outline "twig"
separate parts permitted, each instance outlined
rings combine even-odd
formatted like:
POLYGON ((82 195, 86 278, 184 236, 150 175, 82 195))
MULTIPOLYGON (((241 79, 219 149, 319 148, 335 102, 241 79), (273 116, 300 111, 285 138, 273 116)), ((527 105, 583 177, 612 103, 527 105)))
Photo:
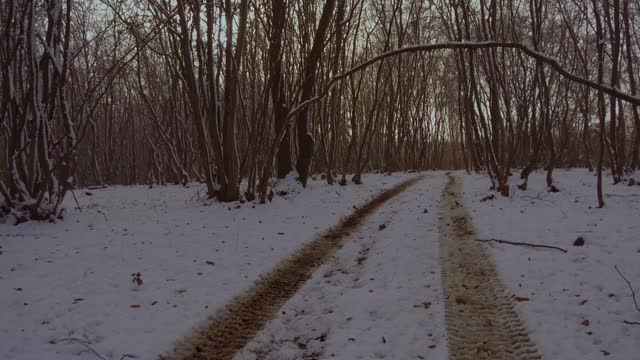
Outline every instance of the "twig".
POLYGON ((139 357, 135 355, 125 354, 123 354, 120 359, 120 360, 124 360, 126 358, 133 358, 135 359, 139 357))
POLYGON ((77 199, 74 191, 72 190, 74 189, 70 189, 70 190, 77 205, 78 210, 82 213, 82 209, 77 199))
POLYGON ((625 320, 623 321, 625 324, 632 325, 640 325, 640 322, 635 322, 625 320))
POLYGON ((532 200, 538 200, 548 202, 554 204, 555 204, 552 200, 548 200, 541 197, 541 193, 539 192, 535 197, 528 195, 524 195, 519 198, 523 199, 528 198, 532 200))
POLYGON ((476 239, 476 241, 481 242, 494 242, 515 245, 533 247, 542 248, 546 248, 553 249, 561 251, 565 253, 569 252, 565 249, 559 247, 548 245, 539 244, 535 244, 523 242, 514 242, 505 240, 493 239, 476 239))
POLYGON ((628 286, 631 292, 632 297, 635 307, 638 312, 640 312, 640 308, 637 301, 636 296, 636 294, 633 288, 631 283, 623 273, 618 269, 617 265, 614 266, 615 269, 622 278, 624 279, 628 286))
POLYGON ((108 222, 108 220, 106 215, 103 211, 99 210, 97 210, 97 214, 98 213, 102 214, 105 220, 105 222, 109 223, 108 222))
POLYGON ((95 350, 83 341, 77 338, 70 337, 68 338, 64 338, 54 341, 54 344, 61 341, 68 341, 75 342, 80 344, 93 353, 94 355, 103 360, 107 360, 106 358, 101 355, 95 350))
POLYGON ((189 201, 193 201, 192 200, 197 197, 199 198, 200 193, 206 189, 206 187, 202 187, 198 192, 189 199, 189 201))

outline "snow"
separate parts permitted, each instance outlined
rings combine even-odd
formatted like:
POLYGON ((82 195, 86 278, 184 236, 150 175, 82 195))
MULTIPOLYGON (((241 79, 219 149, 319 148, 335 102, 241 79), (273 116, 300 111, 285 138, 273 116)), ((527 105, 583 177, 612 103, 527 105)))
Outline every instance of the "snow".
POLYGON ((556 193, 546 192, 545 172, 534 172, 530 177, 529 188, 525 193, 515 188, 520 183, 518 172, 511 179, 512 196, 508 198, 497 196, 495 200, 480 202, 488 193, 488 177, 481 175, 464 175, 465 205, 469 210, 481 239, 491 238, 558 246, 568 250, 567 254, 555 250, 541 249, 492 243, 489 248, 505 281, 515 295, 529 297, 530 301, 519 303, 518 309, 523 314, 534 341, 546 359, 601 359, 607 354, 607 359, 637 359, 640 342, 640 326, 625 325, 623 321, 640 321, 640 313, 636 312, 628 285, 613 268, 617 265, 636 288, 640 288, 640 217, 640 186, 612 185, 611 177, 604 178, 605 208, 597 208, 595 174, 583 169, 554 171, 554 182, 561 192, 556 193), (586 244, 581 247, 574 247, 573 242, 581 236, 586 244))
POLYGON ((446 180, 441 172, 421 181, 376 211, 351 237, 329 262, 318 269, 301 290, 285 304, 280 313, 235 359, 240 360, 256 359, 289 360, 308 358, 366 359, 417 359, 421 358, 446 359, 447 349, 444 327, 444 308, 440 274, 438 228, 439 199, 446 180), (382 224, 387 226, 380 230, 382 224))
MULTIPOLYGON (((364 185, 330 186, 320 180, 310 180, 305 190, 291 178, 280 182, 273 202, 265 206, 251 203, 222 204, 202 198, 202 185, 153 187, 112 187, 100 190, 75 190, 82 211, 78 210, 72 196, 65 199, 66 219, 57 223, 28 222, 18 225, 0 224, 0 360, 52 359, 98 359, 89 347, 106 359, 120 359, 127 354, 142 359, 154 359, 204 321, 276 264, 378 192, 416 174, 366 175, 364 185), (132 275, 139 272, 142 285, 134 285, 132 275)), ((612 185, 610 176, 605 177, 606 208, 596 208, 596 175, 583 169, 554 171, 558 193, 547 192, 543 171, 531 174, 528 192, 517 190, 518 171, 511 179, 512 196, 479 201, 491 193, 486 175, 455 172, 463 181, 464 202, 481 239, 497 239, 560 246, 569 252, 492 243, 486 245, 505 283, 515 295, 530 298, 516 306, 541 354, 548 359, 638 359, 640 327, 622 321, 640 322, 627 284, 613 267, 618 266, 640 294, 640 186, 612 185), (579 236, 586 241, 583 247, 572 246, 579 236)), ((319 268, 254 340, 235 359, 298 359, 316 354, 318 358, 355 359, 446 359, 447 352, 438 237, 439 202, 447 177, 441 172, 429 172, 426 178, 377 209, 330 260, 319 268)))
POLYGON ((222 204, 197 197, 203 194, 202 185, 153 187, 112 187, 100 190, 77 190, 76 195, 83 212, 78 211, 71 195, 65 199, 66 219, 58 224, 30 222, 14 226, 0 223, 0 359, 97 359, 95 355, 75 339, 82 341, 106 359, 120 359, 125 353, 143 359, 153 359, 203 321, 218 308, 246 289, 262 273, 268 271, 282 258, 290 254, 315 235, 335 223, 373 195, 409 177, 406 173, 391 176, 374 174, 365 176, 364 185, 328 186, 325 181, 311 180, 304 190, 290 178, 278 184, 277 191, 286 190, 268 205, 238 204, 222 204), (132 284, 132 273, 141 272, 142 286, 132 284))

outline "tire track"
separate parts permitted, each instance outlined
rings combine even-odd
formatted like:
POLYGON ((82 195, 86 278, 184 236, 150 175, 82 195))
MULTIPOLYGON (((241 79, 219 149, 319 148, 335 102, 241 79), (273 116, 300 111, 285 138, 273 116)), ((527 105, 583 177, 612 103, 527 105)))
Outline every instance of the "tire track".
POLYGON ((245 294, 239 296, 217 313, 206 326, 198 330, 188 338, 177 345, 172 353, 159 357, 166 360, 197 359, 219 360, 230 359, 252 339, 277 312, 286 301, 308 280, 312 273, 334 253, 348 238, 351 232, 361 224, 363 220, 381 205, 421 180, 423 175, 405 181, 379 194, 342 221, 334 228, 305 245, 293 255, 283 260, 270 272, 257 281, 245 294))
POLYGON ((478 243, 474 241, 475 233, 471 219, 461 202, 459 181, 449 174, 449 181, 443 192, 441 201, 440 238, 442 275, 445 298, 445 315, 450 359, 543 359, 531 341, 525 327, 519 318, 511 295, 502 282, 494 264, 486 250, 478 243))

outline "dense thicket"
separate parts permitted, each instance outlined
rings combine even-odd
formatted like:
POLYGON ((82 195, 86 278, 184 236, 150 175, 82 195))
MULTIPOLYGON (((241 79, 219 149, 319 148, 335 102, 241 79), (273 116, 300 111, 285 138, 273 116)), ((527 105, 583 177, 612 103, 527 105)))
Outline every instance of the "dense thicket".
MULTIPOLYGON (((604 168, 616 183, 639 165, 640 125, 637 91, 640 45, 640 1, 604 0, 405 0, 254 0, 4 0, 0 5, 0 205, 4 214, 18 211, 37 219, 56 214, 66 192, 76 186, 118 184, 206 183, 208 195, 224 201, 259 198, 264 203, 273 177, 283 178, 295 169, 303 185, 311 174, 321 174, 330 183, 360 183, 362 172, 461 168, 487 171, 493 188, 507 196, 510 168, 521 167, 521 188, 526 190, 529 172, 543 167, 547 172, 547 185, 552 190, 554 167, 596 167, 600 185, 604 168), (406 49, 363 65, 367 60, 398 49, 406 49)), ((604 206, 599 186, 598 205, 604 206)))

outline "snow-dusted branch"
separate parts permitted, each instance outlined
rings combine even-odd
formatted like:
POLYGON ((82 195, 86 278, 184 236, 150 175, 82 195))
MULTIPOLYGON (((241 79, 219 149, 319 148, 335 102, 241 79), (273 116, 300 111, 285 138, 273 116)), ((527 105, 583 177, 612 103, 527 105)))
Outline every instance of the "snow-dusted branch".
POLYGON ((448 42, 428 44, 416 45, 409 46, 386 52, 370 59, 332 78, 320 94, 308 100, 301 103, 289 112, 288 116, 291 120, 294 115, 305 107, 310 105, 320 100, 325 97, 336 83, 376 63, 385 59, 406 53, 421 52, 429 52, 437 50, 452 49, 462 49, 473 50, 491 48, 507 48, 516 49, 537 60, 550 66, 558 73, 565 78, 605 93, 636 105, 640 105, 640 97, 635 96, 597 82, 592 81, 574 74, 563 68, 559 61, 555 58, 535 50, 524 44, 515 42, 506 42, 486 41, 470 42, 465 41, 463 42, 448 42))

